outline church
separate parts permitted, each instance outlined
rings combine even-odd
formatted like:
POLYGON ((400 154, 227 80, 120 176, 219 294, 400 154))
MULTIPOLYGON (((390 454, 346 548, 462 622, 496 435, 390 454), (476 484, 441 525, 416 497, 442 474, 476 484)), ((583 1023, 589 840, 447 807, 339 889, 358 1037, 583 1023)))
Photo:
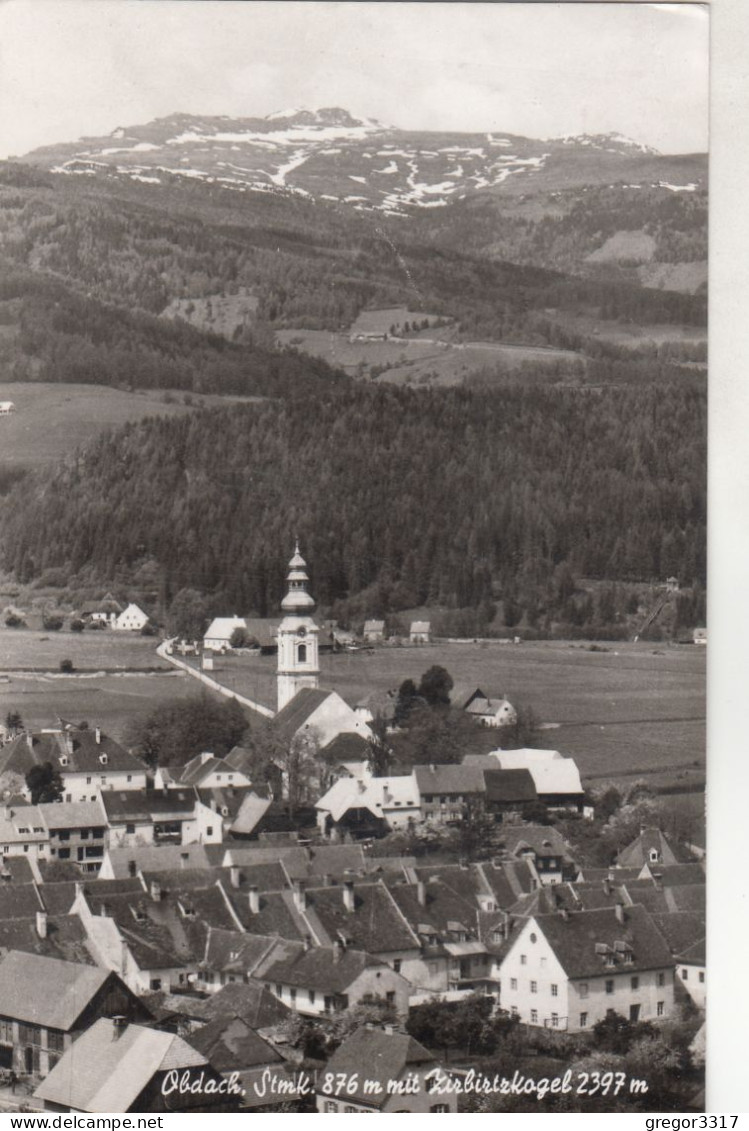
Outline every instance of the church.
POLYGON ((310 592, 307 566, 297 543, 288 567, 286 594, 281 604, 283 617, 277 632, 277 713, 272 726, 279 736, 288 741, 294 738, 308 736, 311 743, 322 749, 342 734, 355 734, 365 741, 371 737, 370 728, 336 691, 319 688, 319 629, 313 615, 316 603, 310 592))

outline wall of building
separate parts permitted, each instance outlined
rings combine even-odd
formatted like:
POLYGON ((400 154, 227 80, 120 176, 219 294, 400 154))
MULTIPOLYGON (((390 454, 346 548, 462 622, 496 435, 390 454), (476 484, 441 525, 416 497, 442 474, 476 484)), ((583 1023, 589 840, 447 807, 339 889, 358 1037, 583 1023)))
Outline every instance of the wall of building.
POLYGON ((704 966, 678 964, 676 972, 676 978, 693 1001, 699 1008, 704 1009, 706 1002, 706 975, 704 966))

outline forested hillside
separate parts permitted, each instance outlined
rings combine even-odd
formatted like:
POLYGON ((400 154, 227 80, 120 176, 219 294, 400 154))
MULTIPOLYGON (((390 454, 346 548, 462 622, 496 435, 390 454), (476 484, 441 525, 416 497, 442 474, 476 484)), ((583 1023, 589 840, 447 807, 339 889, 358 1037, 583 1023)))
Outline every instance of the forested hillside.
POLYGON ((676 575, 686 585, 705 582, 705 396, 696 388, 674 386, 604 390, 598 394, 559 389, 509 387, 500 393, 463 390, 428 392, 371 386, 346 386, 317 397, 204 411, 180 418, 148 420, 105 437, 55 471, 24 480, 7 495, 0 510, 0 540, 4 566, 25 582, 62 567, 71 587, 126 578, 150 562, 161 576, 165 602, 186 585, 213 596, 216 609, 264 615, 277 608, 288 549, 297 535, 313 571, 314 592, 324 607, 381 613, 422 604, 485 608, 501 598, 513 624, 523 615, 531 625, 552 614, 575 620, 575 577, 646 581, 676 575))

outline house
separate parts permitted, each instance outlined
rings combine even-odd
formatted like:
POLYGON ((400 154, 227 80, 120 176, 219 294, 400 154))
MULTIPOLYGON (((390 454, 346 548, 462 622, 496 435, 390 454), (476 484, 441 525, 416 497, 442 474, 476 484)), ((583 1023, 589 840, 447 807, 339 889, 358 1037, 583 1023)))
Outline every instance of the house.
POLYGON ((651 917, 668 944, 676 963, 676 983, 691 999, 698 1008, 704 1009, 706 1002, 706 929, 704 912, 684 911, 664 914, 655 914, 651 917))
POLYGON ((226 985, 209 998, 206 1004, 205 1016, 207 1020, 231 1016, 239 1017, 255 1031, 262 1034, 271 1032, 286 1021, 292 1015, 292 1011, 263 985, 250 979, 247 983, 235 982, 226 985))
POLYGON ((113 848, 168 844, 179 845, 221 843, 223 836, 222 821, 216 812, 202 803, 194 787, 157 790, 131 790, 109 791, 101 795, 109 832, 109 845, 113 848))
POLYGON ((14 402, 8 401, 0 401, 0 416, 4 415, 8 415, 12 414, 15 410, 14 402))
POLYGON ((418 793, 423 820, 431 820, 441 823, 450 823, 462 819, 469 798, 485 795, 486 790, 483 769, 467 764, 460 765, 448 764, 432 764, 428 765, 416 765, 412 772, 418 793))
POLYGON ((203 752, 192 759, 179 769, 162 776, 161 766, 157 769, 154 780, 154 787, 158 789, 164 787, 177 788, 181 786, 198 787, 206 789, 223 788, 227 786, 240 787, 247 787, 252 784, 250 778, 244 773, 237 769, 224 759, 209 752, 203 752))
POLYGON ((150 1014, 117 975, 106 969, 12 950, 0 963, 0 1064, 27 1075, 46 1076, 78 1037, 99 1018, 117 1015, 135 1020, 149 1019, 150 1014))
POLYGON ((432 1083, 439 1067, 435 1057, 412 1037, 389 1026, 381 1029, 364 1025, 348 1037, 330 1059, 317 1087, 317 1111, 324 1113, 457 1113, 457 1093, 447 1088, 444 1095, 432 1083), (333 1088, 325 1089, 325 1082, 333 1079, 351 1080, 353 1086, 338 1094, 333 1088))
POLYGON ((49 850, 49 833, 38 807, 24 803, 20 804, 6 803, 0 806, 0 852, 4 858, 22 856, 28 858, 33 870, 36 860, 46 859, 49 850))
POLYGON ((126 631, 140 631, 148 622, 150 618, 147 614, 134 603, 130 603, 126 607, 116 618, 112 625, 112 629, 126 631))
POLYGON ((484 726, 497 728, 515 724, 517 720, 517 712, 510 702, 503 696, 495 698, 480 696, 474 696, 463 709, 468 715, 484 726))
POLYGON ((289 1097, 289 1088, 294 1084, 285 1068, 286 1062, 279 1052, 241 1017, 232 1014, 216 1017, 189 1033, 185 1038, 188 1044, 206 1057, 211 1066, 221 1074, 225 1081, 234 1083, 241 1091, 242 1107, 253 1107, 284 1103, 289 1097))
POLYGON ((10 952, 17 951, 84 965, 95 965, 86 945, 86 934, 79 919, 75 916, 61 913, 49 914, 44 910, 37 909, 33 914, 0 920, 0 960, 6 957, 10 952))
POLYGON ((642 868, 646 865, 663 866, 692 862, 693 859, 689 851, 671 842, 659 828, 643 828, 638 836, 617 854, 617 867, 637 867, 642 868))
POLYGON ((246 619, 235 615, 230 617, 219 617, 214 619, 209 626, 204 636, 203 643, 204 650, 216 652, 222 652, 227 650, 231 647, 230 642, 232 636, 236 628, 247 629, 246 619))
POLYGON ((500 965, 500 1006, 528 1025, 578 1032, 589 1029, 613 1011, 634 1022, 664 1020, 672 1015, 674 999, 674 960, 663 937, 643 907, 618 904, 612 909, 569 912, 532 916, 521 924, 500 965))
POLYGON ((552 809, 569 809, 582 812, 585 806, 585 795, 576 763, 573 758, 564 757, 557 751, 527 748, 515 750, 495 750, 490 755, 498 760, 501 769, 527 769, 531 774, 539 800, 552 809))
POLYGON ((113 628, 116 619, 123 611, 123 607, 111 593, 107 593, 104 597, 97 601, 84 604, 80 610, 80 617, 87 621, 113 628))
POLYGON ((385 631, 385 624, 384 620, 375 619, 365 620, 363 628, 363 638, 366 643, 378 643, 384 641, 385 631))
MULTIPOLYGON (((0 781, 7 775, 25 777, 30 769, 48 762, 59 772, 63 783, 63 800, 67 802, 95 801, 100 792, 117 789, 140 790, 146 787, 146 766, 98 727, 89 728, 61 722, 58 728, 44 729, 39 732, 25 732, 0 749, 0 781)), ((30 796, 28 789, 24 787, 25 795, 30 796)))
POLYGON ((576 873, 576 869, 569 855, 567 844, 557 829, 552 826, 533 825, 524 823, 516 826, 504 826, 502 830, 502 847, 507 854, 518 859, 527 859, 533 866, 533 870, 541 885, 559 884, 565 879, 573 879, 576 873))
POLYGON ((335 738, 344 733, 355 733, 367 739, 372 736, 368 726, 344 700, 337 692, 311 687, 302 687, 274 718, 272 726, 275 736, 282 742, 291 744, 295 739, 309 744, 316 751, 326 746, 335 738))
POLYGON ((410 623, 409 636, 410 643, 415 644, 429 644, 431 641, 431 626, 429 621, 414 621, 410 623))
POLYGON ((34 1094, 34 1098, 44 1101, 44 1110, 90 1113, 163 1112, 224 1112, 237 1110, 240 1098, 236 1090, 208 1062, 205 1056, 177 1035, 137 1024, 129 1024, 116 1017, 100 1019, 81 1036, 72 1050, 68 1050, 34 1094))
POLYGON ((400 1016, 408 1014, 409 982, 384 962, 337 939, 332 946, 312 946, 308 943, 279 942, 255 969, 252 976, 289 1008, 307 1016, 331 1016, 368 1001, 382 999, 400 1016))
POLYGON ((707 646, 707 631, 706 627, 698 627, 693 630, 693 643, 702 646, 707 646))
POLYGON ((137 876, 140 871, 179 869, 194 869, 211 870, 213 864, 204 845, 196 843, 185 845, 164 842, 151 844, 137 844, 125 847, 114 847, 110 845, 107 849, 98 876, 99 881, 130 878, 137 876))
POLYGON ((486 788, 485 801, 487 812, 500 816, 509 813, 521 814, 539 801, 532 775, 527 769, 508 770, 491 769, 484 771, 484 779, 486 788))
POLYGON ((316 804, 318 826, 323 835, 329 836, 333 830, 343 833, 348 832, 355 836, 380 836, 390 830, 408 827, 409 823, 421 821, 421 815, 418 789, 413 775, 375 778, 367 771, 360 777, 340 777, 316 804))
POLYGON ((100 800, 41 804, 37 807, 49 834, 49 860, 74 860, 82 872, 97 873, 103 860, 107 834, 107 821, 105 811, 100 800))
POLYGON ((382 721, 389 728, 393 726, 398 698, 398 693, 394 690, 378 690, 370 692, 355 704, 354 709, 364 722, 370 723, 377 719, 382 721))

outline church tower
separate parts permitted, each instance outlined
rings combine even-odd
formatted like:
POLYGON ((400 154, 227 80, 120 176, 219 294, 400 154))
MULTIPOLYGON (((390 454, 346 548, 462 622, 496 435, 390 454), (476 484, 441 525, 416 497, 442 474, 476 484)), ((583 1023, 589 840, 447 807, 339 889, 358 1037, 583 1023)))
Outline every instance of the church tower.
POLYGON ((304 559, 300 556, 298 543, 289 564, 287 593, 282 602, 281 608, 285 614, 277 632, 278 656, 277 679, 279 712, 304 687, 317 688, 319 672, 318 651, 318 628, 312 616, 315 606, 315 601, 308 591, 309 580, 304 559))

